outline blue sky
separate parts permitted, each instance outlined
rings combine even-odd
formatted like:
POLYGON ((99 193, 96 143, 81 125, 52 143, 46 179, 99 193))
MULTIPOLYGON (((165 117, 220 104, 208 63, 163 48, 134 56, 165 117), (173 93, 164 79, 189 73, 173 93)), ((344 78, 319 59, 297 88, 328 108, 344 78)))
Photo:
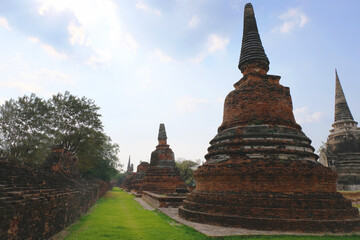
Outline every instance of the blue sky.
MULTIPOLYGON (((56 93, 70 91, 73 95, 90 97, 99 106, 106 132, 120 147, 120 160, 126 166, 129 154, 135 166, 141 161, 149 161, 150 155, 156 146, 159 123, 165 123, 170 146, 173 150, 176 158, 199 159, 203 161, 210 141, 216 134, 222 120, 224 98, 242 76, 237 67, 240 52, 243 22, 243 8, 248 1, 234 0, 68 0, 0 0, 0 102, 34 92, 45 99, 56 93)), ((282 85, 290 87, 296 119, 317 150, 326 139, 333 122, 334 104, 335 69, 336 67, 349 105, 355 119, 360 121, 360 96, 359 92, 360 70, 360 0, 339 1, 331 0, 254 0, 253 4, 262 41, 270 63, 269 74, 280 75, 282 85)))

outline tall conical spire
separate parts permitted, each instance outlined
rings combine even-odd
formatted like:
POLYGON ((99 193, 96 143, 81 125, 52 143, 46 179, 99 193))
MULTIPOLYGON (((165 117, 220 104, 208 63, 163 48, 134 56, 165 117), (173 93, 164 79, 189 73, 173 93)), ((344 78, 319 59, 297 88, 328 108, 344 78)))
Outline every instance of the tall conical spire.
POLYGON ((166 144, 167 137, 164 123, 161 123, 159 127, 159 132, 158 136, 159 144, 166 144))
POLYGON ((130 160, 130 156, 129 154, 128 166, 127 167, 127 171, 130 171, 131 167, 130 160))
POLYGON ((343 91, 337 72, 336 68, 335 70, 336 80, 335 100, 335 122, 340 121, 348 120, 352 121, 354 120, 349 108, 343 91))
POLYGON ((260 65, 265 71, 269 71, 269 61, 266 55, 259 35, 255 17, 254 11, 251 3, 246 3, 244 10, 244 21, 243 36, 242 43, 241 54, 238 67, 242 73, 245 69, 246 65, 252 63, 256 63, 260 65))

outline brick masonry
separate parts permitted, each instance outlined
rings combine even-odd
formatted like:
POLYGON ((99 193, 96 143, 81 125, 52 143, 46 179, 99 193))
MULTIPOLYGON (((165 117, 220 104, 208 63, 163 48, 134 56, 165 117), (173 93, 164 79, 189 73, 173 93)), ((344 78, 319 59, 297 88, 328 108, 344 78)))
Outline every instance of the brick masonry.
MULTIPOLYGON (((47 167, 36 168, 27 166, 23 164, 10 162, 2 159, 0 162, 0 239, 47 239, 63 229, 67 226, 72 223, 88 210, 97 200, 101 196, 112 187, 109 184, 101 180, 86 181, 79 178, 72 177, 77 171, 69 171, 57 166, 67 166, 60 162, 50 165, 55 167, 47 167)), ((67 153, 61 155, 71 162, 74 158, 67 153)), ((59 151, 54 154, 58 155, 59 151)))
POLYGON ((243 44, 239 67, 244 76, 241 80, 234 84, 235 90, 229 93, 225 100, 223 122, 219 128, 218 133, 210 142, 210 146, 205 157, 207 161, 195 171, 194 176, 197 184, 195 190, 188 194, 183 206, 179 206, 179 216, 190 221, 225 226, 231 226, 257 230, 285 231, 294 232, 360 232, 359 210, 351 206, 351 202, 336 191, 336 185, 337 173, 325 167, 316 161, 318 157, 314 152, 310 139, 302 132, 301 127, 295 122, 289 88, 283 86, 279 84, 280 77, 267 74, 269 63, 261 45, 260 37, 257 32, 256 21, 251 3, 245 5, 243 44))
POLYGON ((340 191, 360 191, 360 129, 357 122, 354 119, 348 106, 337 72, 335 70, 335 80, 336 84, 335 99, 335 113, 333 127, 330 131, 325 147, 321 150, 319 162, 328 167, 334 170, 338 173, 337 188, 340 191))
POLYGON ((150 165, 147 169, 143 181, 142 186, 142 190, 151 192, 164 194, 173 193, 180 190, 182 191, 186 191, 186 187, 184 182, 181 178, 179 172, 176 168, 176 166, 173 152, 167 143, 167 138, 164 124, 160 124, 159 134, 158 139, 159 143, 156 147, 156 150, 151 153, 150 165))

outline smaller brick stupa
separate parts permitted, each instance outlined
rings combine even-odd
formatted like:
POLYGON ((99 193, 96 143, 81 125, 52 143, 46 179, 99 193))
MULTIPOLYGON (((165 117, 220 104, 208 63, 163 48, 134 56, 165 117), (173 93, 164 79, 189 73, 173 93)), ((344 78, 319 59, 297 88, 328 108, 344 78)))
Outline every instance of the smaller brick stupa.
POLYGON ((144 176, 145 178, 146 171, 150 166, 151 165, 147 162, 140 162, 140 163, 137 167, 137 169, 135 177, 133 181, 132 182, 131 186, 131 190, 133 190, 138 193, 141 193, 142 191, 142 187, 144 176))
POLYGON ((358 128, 358 123, 354 119, 349 108, 336 70, 335 71, 335 89, 335 109, 333 129, 331 129, 326 143, 320 154, 319 162, 326 166, 327 166, 334 170, 338 173, 337 188, 340 191, 360 191, 360 128, 358 128))
POLYGON ((244 10, 244 24, 241 54, 238 67, 244 76, 234 85, 235 89, 229 93, 225 99, 223 121, 218 129, 218 133, 210 142, 210 146, 205 157, 207 161, 195 171, 196 188, 187 197, 179 208, 179 216, 191 221, 226 226, 233 226, 250 229, 277 231, 306 232, 360 232, 360 220, 358 208, 352 207, 350 200, 345 199, 341 194, 336 191, 337 173, 315 161, 319 158, 314 152, 311 141, 302 131, 300 125, 296 123, 293 113, 293 108, 289 88, 279 84, 280 76, 268 75, 269 63, 260 39, 252 5, 247 3, 244 10))
POLYGON ((127 169, 127 171, 125 173, 124 179, 121 186, 122 186, 122 188, 128 191, 130 191, 134 180, 135 180, 135 175, 137 174, 133 172, 133 168, 134 169, 132 162, 131 164, 131 157, 129 156, 128 164, 127 169))
POLYGON ((162 122, 160 125, 158 137, 159 144, 156 146, 156 150, 152 152, 150 162, 150 166, 147 170, 145 176, 143 180, 142 190, 157 193, 163 194, 168 193, 174 193, 178 190, 182 189, 186 189, 185 183, 180 177, 178 170, 177 170, 174 158, 174 154, 167 144, 167 138, 165 126, 162 122))

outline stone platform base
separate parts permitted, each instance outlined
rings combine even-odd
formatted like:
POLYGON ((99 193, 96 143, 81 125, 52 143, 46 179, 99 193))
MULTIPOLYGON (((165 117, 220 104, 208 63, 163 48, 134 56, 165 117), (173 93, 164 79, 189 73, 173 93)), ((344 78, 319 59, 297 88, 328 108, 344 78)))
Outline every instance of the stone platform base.
POLYGON ((179 216, 184 219, 200 223, 209 224, 220 226, 232 227, 236 227, 256 230, 261 229, 267 231, 286 231, 308 233, 340 233, 338 232, 347 233, 351 233, 359 232, 358 226, 360 225, 360 220, 314 220, 292 219, 282 219, 260 218, 246 217, 233 215, 211 214, 202 212, 190 211, 180 206, 179 209, 179 216))
POLYGON ((135 197, 140 198, 142 197, 142 193, 138 193, 138 192, 132 190, 131 193, 131 195, 132 193, 135 197))
POLYGON ((197 182, 196 189, 187 195, 187 199, 183 201, 183 206, 179 208, 179 215, 185 219, 191 221, 222 226, 230 226, 258 230, 299 232, 310 233, 317 233, 328 232, 339 233, 360 232, 360 218, 358 209, 352 206, 350 200, 344 198, 340 193, 336 192, 336 173, 315 162, 309 161, 266 159, 251 159, 244 157, 235 157, 232 159, 214 164, 204 164, 197 169, 194 175, 197 182))
POLYGON ((185 195, 176 196, 160 195, 152 192, 144 191, 142 193, 142 199, 152 206, 156 208, 176 207, 182 205, 183 200, 187 198, 186 197, 185 195))

